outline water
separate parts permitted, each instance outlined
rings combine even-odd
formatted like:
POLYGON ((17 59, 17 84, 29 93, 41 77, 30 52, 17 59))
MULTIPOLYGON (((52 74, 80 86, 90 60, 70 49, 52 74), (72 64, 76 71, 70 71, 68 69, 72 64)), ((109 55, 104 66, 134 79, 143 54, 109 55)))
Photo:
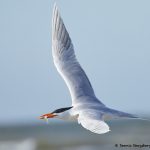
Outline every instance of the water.
POLYGON ((123 120, 121 121, 113 121, 109 122, 111 132, 102 135, 98 135, 90 132, 86 130, 76 123, 51 123, 47 125, 46 123, 40 124, 25 125, 7 126, 0 127, 0 150, 100 150, 100 149, 104 150, 109 149, 113 150, 124 149, 124 150, 129 149, 136 150, 134 149, 145 150, 150 150, 150 121, 130 120, 123 120), (141 146, 141 147, 136 146, 141 146))

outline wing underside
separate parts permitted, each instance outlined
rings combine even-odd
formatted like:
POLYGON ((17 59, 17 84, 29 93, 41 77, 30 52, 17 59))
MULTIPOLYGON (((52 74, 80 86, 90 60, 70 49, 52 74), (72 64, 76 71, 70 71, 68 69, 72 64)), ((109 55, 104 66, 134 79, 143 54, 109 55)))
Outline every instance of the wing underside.
POLYGON ((100 113, 96 112, 97 113, 92 113, 92 111, 88 111, 90 112, 79 113, 78 122, 80 124, 86 129, 91 131, 92 132, 99 134, 103 134, 109 132, 110 130, 108 124, 103 121, 101 116, 100 113))
POLYGON ((77 103, 77 99, 80 97, 84 96, 95 97, 95 95, 92 87, 89 80, 86 75, 83 69, 82 69, 75 56, 73 45, 69 35, 66 29, 62 19, 58 11, 58 9, 56 5, 55 6, 53 11, 52 36, 52 51, 54 62, 55 65, 58 71, 65 81, 69 89, 72 99, 73 103, 77 103))

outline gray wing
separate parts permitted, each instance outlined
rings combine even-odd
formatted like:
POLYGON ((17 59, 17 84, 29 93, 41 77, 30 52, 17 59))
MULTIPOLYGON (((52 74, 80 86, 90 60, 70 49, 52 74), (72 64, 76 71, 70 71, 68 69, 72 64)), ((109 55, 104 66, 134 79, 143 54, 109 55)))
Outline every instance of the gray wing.
MULTIPOLYGON (((55 5, 53 10, 52 27, 52 52, 55 66, 67 85, 69 89, 71 96, 73 105, 75 105, 77 103, 82 103, 82 101, 79 101, 79 98, 84 97, 94 97, 93 100, 97 101, 92 87, 90 82, 87 77, 83 69, 82 69, 75 56, 73 45, 69 35, 66 29, 62 19, 58 11, 58 9, 56 5, 55 5)), ((88 103, 90 102, 85 102, 88 103)))
POLYGON ((91 131, 92 132, 99 134, 103 134, 106 133, 110 131, 108 124, 105 122, 104 121, 102 118, 100 111, 97 111, 93 110, 95 111, 90 110, 90 111, 88 110, 86 111, 82 111, 79 113, 78 122, 80 124, 86 129, 91 131))

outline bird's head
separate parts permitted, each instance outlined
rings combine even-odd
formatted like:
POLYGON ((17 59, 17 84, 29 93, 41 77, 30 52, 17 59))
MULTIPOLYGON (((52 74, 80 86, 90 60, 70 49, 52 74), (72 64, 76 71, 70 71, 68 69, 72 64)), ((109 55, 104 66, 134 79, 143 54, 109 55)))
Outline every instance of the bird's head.
POLYGON ((45 114, 41 116, 40 115, 40 119, 45 119, 54 118, 58 116, 58 119, 61 114, 62 116, 62 112, 63 113, 72 108, 73 107, 66 107, 64 108, 56 109, 56 110, 50 113, 45 114))

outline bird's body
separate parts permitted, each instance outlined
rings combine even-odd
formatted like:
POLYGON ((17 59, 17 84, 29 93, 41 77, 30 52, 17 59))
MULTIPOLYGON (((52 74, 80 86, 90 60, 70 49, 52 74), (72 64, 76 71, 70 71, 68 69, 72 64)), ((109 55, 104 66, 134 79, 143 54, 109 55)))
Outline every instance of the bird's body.
POLYGON ((72 103, 72 107, 69 107, 58 109, 51 113, 46 114, 41 116, 41 119, 48 118, 53 118, 53 117, 65 120, 76 120, 85 128, 95 133, 101 134, 110 131, 109 127, 105 121, 105 120, 121 118, 137 118, 136 116, 120 111, 109 108, 102 103, 95 95, 94 91, 89 80, 84 71, 77 60, 75 55, 73 45, 70 37, 66 29, 62 19, 58 11, 58 9, 56 5, 55 4, 53 12, 52 27, 52 52, 54 63, 58 71, 64 80, 68 87, 71 95, 72 103))

